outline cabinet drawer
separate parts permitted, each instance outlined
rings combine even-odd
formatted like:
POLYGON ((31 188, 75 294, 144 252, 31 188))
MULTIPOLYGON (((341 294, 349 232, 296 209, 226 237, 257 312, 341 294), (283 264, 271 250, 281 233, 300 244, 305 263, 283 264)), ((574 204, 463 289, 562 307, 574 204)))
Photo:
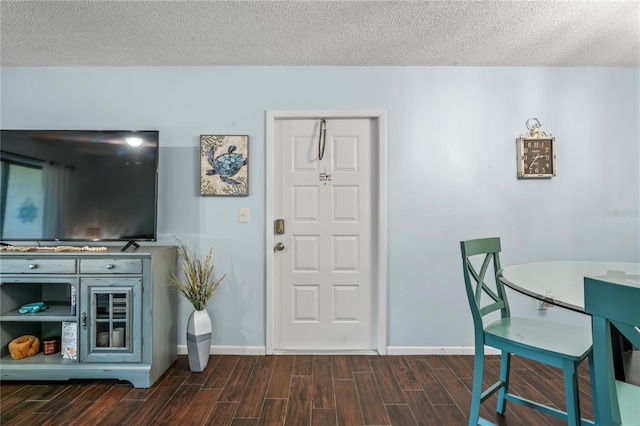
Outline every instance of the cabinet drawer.
POLYGON ((0 271, 4 274, 51 274, 76 273, 76 259, 51 259, 33 258, 31 259, 2 259, 0 262, 0 271))
POLYGON ((105 274, 137 274, 142 273, 142 259, 80 259, 80 273, 105 274))

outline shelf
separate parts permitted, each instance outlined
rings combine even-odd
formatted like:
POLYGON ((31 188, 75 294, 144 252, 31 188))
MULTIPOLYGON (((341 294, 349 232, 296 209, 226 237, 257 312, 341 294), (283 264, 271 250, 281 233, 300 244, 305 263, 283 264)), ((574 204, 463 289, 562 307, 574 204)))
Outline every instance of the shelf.
POLYGON ((127 317, 126 313, 124 314, 113 314, 110 318, 109 315, 101 314, 96 316, 96 321, 99 322, 109 322, 110 320, 116 322, 122 322, 127 320, 127 317))
POLYGON ((50 322, 73 321, 77 321, 76 315, 71 315, 71 308, 69 304, 49 304, 45 303, 49 307, 45 311, 33 313, 28 313, 22 314, 18 312, 18 309, 0 315, 0 320, 4 321, 27 322, 50 322))
POLYGON ((46 355, 42 352, 40 352, 33 356, 20 359, 21 360, 15 360, 9 355, 0 358, 0 362, 5 366, 3 368, 10 366, 24 365, 35 364, 48 364, 46 365, 57 364, 66 365, 73 364, 77 364, 78 360, 62 358, 61 352, 54 353, 56 354, 46 355))

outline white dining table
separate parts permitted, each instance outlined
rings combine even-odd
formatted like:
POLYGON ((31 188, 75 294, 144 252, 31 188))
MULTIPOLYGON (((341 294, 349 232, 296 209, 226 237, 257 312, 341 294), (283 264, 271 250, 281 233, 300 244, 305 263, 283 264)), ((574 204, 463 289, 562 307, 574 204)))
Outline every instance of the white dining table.
MULTIPOLYGON (((552 261, 520 264, 506 267, 498 272, 498 279, 507 287, 534 298, 584 314, 584 277, 607 278, 624 284, 640 287, 640 263, 611 262, 597 261, 552 261)), ((613 349, 614 355, 614 365, 616 380, 625 381, 625 375, 622 358, 622 352, 624 345, 620 337, 619 337, 614 339, 613 349)), ((612 332, 619 336, 619 332, 612 327, 612 332)))
POLYGON ((538 299, 579 312, 584 313, 584 276, 618 279, 626 284, 640 287, 640 263, 593 261, 550 261, 548 262, 537 262, 514 265, 503 268, 498 274, 500 281, 510 288, 519 292, 538 299))

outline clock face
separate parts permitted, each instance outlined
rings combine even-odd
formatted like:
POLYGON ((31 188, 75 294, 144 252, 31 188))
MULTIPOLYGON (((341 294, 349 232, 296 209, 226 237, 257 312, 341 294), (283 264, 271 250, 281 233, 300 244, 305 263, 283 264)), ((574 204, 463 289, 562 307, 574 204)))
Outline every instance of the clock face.
POLYGON ((531 139, 521 138, 519 141, 519 164, 518 177, 550 177, 555 175, 555 156, 553 138, 543 139, 531 139))

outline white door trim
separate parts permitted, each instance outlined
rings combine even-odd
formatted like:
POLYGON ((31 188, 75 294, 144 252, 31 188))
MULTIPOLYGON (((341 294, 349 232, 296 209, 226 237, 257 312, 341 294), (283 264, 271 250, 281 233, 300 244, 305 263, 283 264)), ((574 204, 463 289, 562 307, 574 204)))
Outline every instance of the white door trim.
POLYGON ((377 190, 377 215, 378 219, 377 228, 378 232, 376 282, 378 304, 376 313, 377 345, 377 350, 380 355, 387 355, 387 202, 386 111, 378 110, 336 111, 330 110, 304 111, 294 110, 288 111, 266 111, 266 118, 266 239, 266 354, 274 354, 275 326, 275 293, 274 289, 275 281, 274 254, 275 236, 273 231, 275 216, 274 207, 275 161, 275 121, 279 119, 296 118, 369 118, 375 120, 377 124, 377 175, 378 179, 375 183, 377 190))

